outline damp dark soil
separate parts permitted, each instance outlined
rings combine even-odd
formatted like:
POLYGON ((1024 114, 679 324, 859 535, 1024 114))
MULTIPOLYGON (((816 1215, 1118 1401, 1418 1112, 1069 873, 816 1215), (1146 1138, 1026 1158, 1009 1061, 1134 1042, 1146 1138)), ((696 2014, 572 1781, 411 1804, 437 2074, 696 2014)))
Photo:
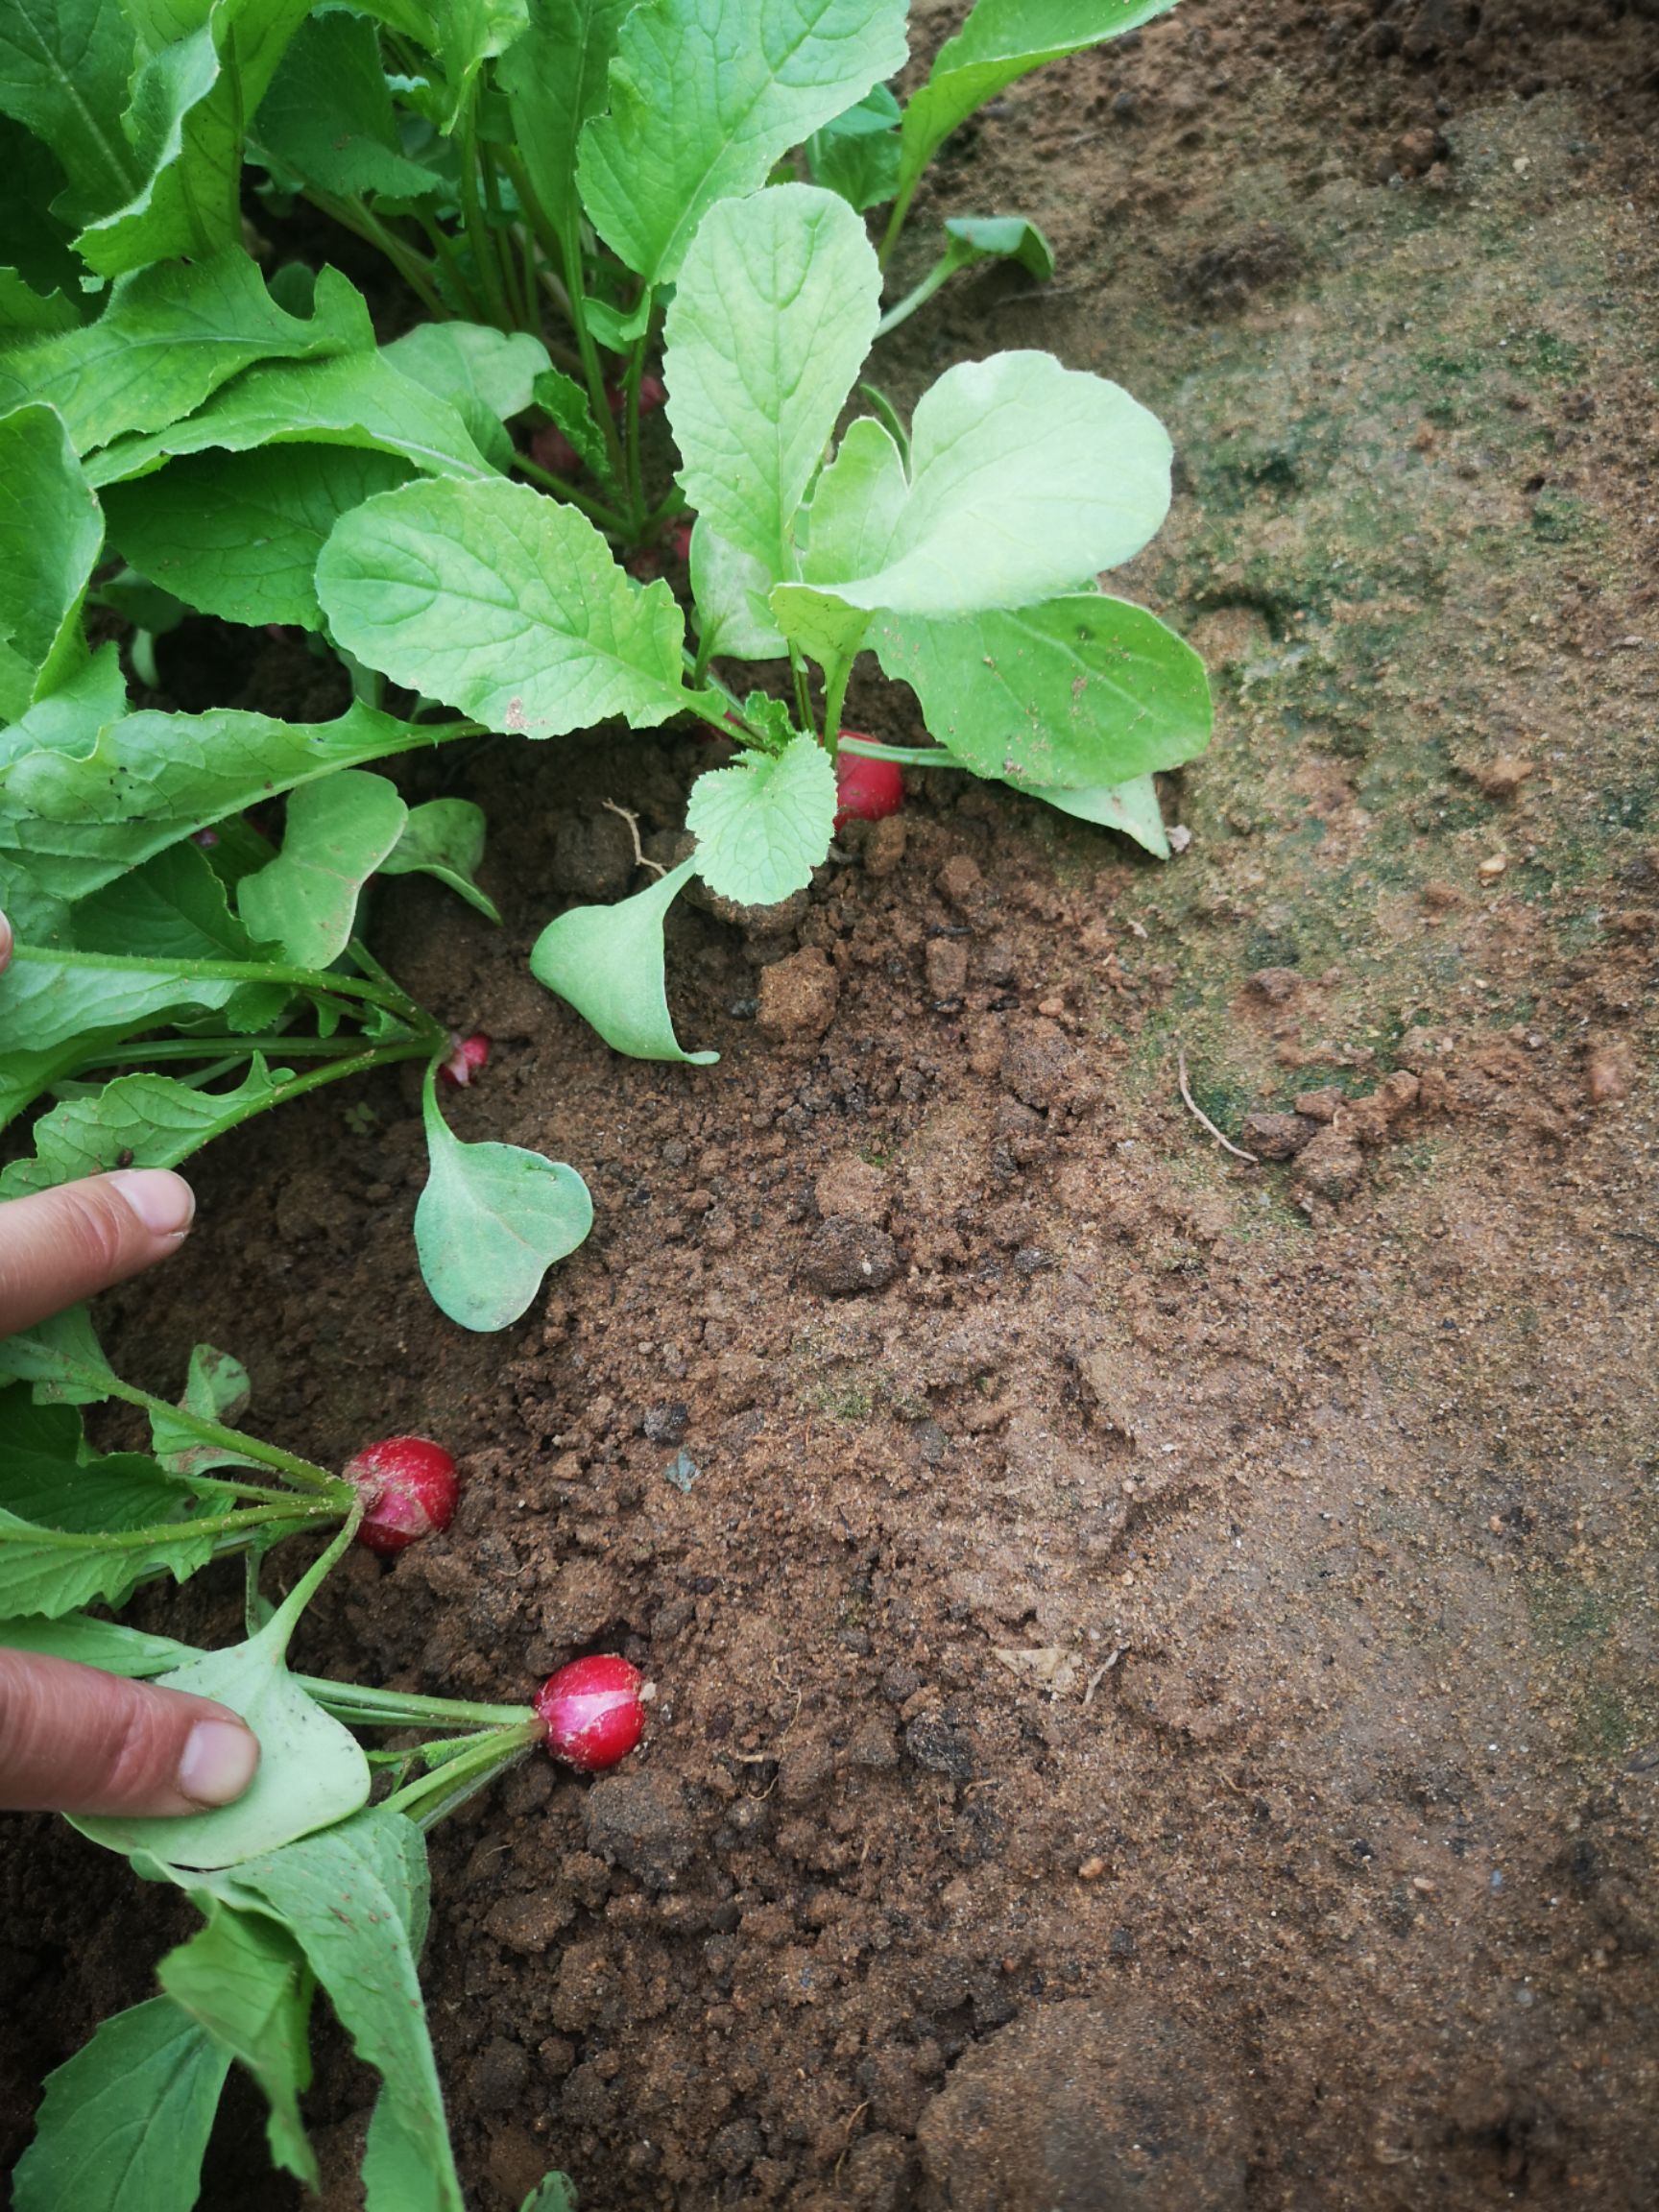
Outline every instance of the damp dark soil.
MULTIPOLYGON (((486 805, 499 933, 420 878, 386 886, 372 922, 381 954, 444 1015, 493 1033, 496 1057, 454 1121, 572 1161, 593 1188, 596 1230, 522 1324, 484 1340, 446 1326, 421 1290, 409 1233, 423 1156, 412 1088, 314 1097, 200 1162, 201 1225, 180 1260, 106 1309, 119 1363, 168 1389, 199 1338, 243 1356, 269 1432, 327 1461, 394 1428, 443 1435, 466 1461, 467 1503, 447 1539, 338 1575, 302 1631, 309 1668, 505 1699, 575 1652, 619 1647, 658 1684, 645 1749, 596 1784, 529 1763, 435 1837, 430 2015, 471 2202, 506 2212, 556 2163, 592 2212, 732 2206, 977 2212, 1462 2212, 1503 2203, 1645 2212, 1659 2200, 1658 1207, 1652 1071, 1659 926, 1659 522, 1652 226, 1659 28, 1654 1, 1387 0, 1355 7, 1193 0, 1140 36, 1020 85, 950 147, 910 248, 919 272, 938 212, 1020 207, 1047 228, 1061 265, 1046 291, 995 271, 934 301, 879 364, 902 401, 954 357, 1031 343, 1122 380, 1169 421, 1182 461, 1171 526, 1124 581, 1205 651, 1220 709, 1213 752, 1164 791, 1190 840, 1168 866, 1002 792, 919 775, 902 816, 857 833, 770 929, 686 909, 670 926, 671 994, 683 1038, 723 1054, 707 1071, 622 1063, 527 976, 525 949, 551 910, 638 884, 621 805, 669 833, 703 754, 688 738, 485 743, 409 773, 486 805)), ((131 2001, 190 1917, 52 1823, 14 1820, 0 1854, 0 2151, 24 2141, 41 2075, 131 2001)), ((175 685, 329 712, 329 674, 226 632, 175 644, 175 685)), ((342 2209, 370 2086, 330 2031, 309 2106, 342 2209)), ((282 2208, 252 2092, 230 2102, 204 2202, 282 2208)), ((232 1632, 230 1575, 173 1599, 170 1619, 232 1632)), ((900 735, 909 704, 869 693, 850 718, 900 735)))

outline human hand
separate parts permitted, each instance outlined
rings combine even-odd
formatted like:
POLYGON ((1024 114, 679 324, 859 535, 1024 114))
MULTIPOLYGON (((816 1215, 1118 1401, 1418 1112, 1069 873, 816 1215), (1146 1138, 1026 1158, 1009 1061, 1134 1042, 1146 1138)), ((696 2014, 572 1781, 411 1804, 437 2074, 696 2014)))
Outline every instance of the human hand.
MULTIPOLYGON (((124 1679, 72 1662, 25 1651, 0 1648, 0 1808, 125 1815, 179 1815, 231 1801, 245 1791, 258 1765, 258 1743, 237 1715, 211 1700, 124 1679)), ((0 1337, 28 1327, 166 1257, 183 1242, 194 1214, 194 1196, 180 1177, 164 1170, 126 1170, 97 1176, 0 1204, 0 1337)), ((12 956, 12 930, 0 915, 0 971, 12 956)))

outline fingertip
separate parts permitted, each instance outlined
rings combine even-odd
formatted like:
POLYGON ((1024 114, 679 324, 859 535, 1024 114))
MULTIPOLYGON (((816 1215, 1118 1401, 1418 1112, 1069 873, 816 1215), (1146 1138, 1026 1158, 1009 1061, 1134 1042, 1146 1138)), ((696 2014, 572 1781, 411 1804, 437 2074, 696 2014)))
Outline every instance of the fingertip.
POLYGON ((202 1719, 192 1727, 180 1757, 176 1779, 180 1793, 199 1806, 210 1809, 226 1805, 242 1796, 252 1781, 259 1764, 260 1748, 257 1740, 245 1724, 227 1712, 223 1716, 202 1719))
POLYGON ((191 1227, 195 1211, 195 1196, 190 1187, 180 1176, 163 1168, 116 1171, 106 1178, 150 1235, 162 1238, 182 1236, 191 1227))
POLYGON ((13 933, 8 918, 0 911, 0 969, 4 969, 10 960, 13 944, 13 933))

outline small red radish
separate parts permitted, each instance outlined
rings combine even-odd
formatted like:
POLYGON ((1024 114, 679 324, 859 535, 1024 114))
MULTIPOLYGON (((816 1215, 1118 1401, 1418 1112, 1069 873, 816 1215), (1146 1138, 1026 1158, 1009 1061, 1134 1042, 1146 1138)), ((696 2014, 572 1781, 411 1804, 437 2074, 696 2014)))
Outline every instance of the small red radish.
POLYGON ((675 561, 682 565, 688 564, 692 531, 695 517, 685 515, 669 525, 666 535, 666 544, 675 561))
POLYGON ((644 1726, 643 1682, 638 1671, 617 1655, 599 1655, 574 1661, 548 1678, 533 1701, 545 1729, 545 1742, 552 1755, 582 1772, 595 1772, 614 1766, 638 1744, 644 1726))
MULTIPOLYGON (((640 377, 638 396, 638 411, 642 418, 661 408, 666 400, 666 389, 661 379, 654 374, 646 373, 640 377)), ((626 403, 626 386, 621 384, 613 384, 607 387, 607 398, 613 416, 620 419, 626 403)))
POLYGON ((567 480, 580 474, 584 466, 581 457, 567 438, 554 426, 546 425, 535 432, 530 441, 530 456, 539 466, 552 473, 567 480))
POLYGON ((439 1065, 439 1078, 456 1087, 467 1087, 487 1066, 491 1051, 491 1041, 487 1034, 479 1032, 465 1036, 451 1032, 452 1048, 450 1056, 439 1065))
MULTIPOLYGON (((899 811, 903 802, 902 772, 894 762, 843 752, 838 755, 836 764, 838 805, 833 826, 837 831, 850 820, 878 821, 899 811)), ((863 733, 848 731, 842 736, 858 737, 863 733)))
POLYGON ((446 1530, 454 1515, 459 1487, 455 1462, 449 1453, 430 1439, 408 1435, 386 1438, 367 1447, 343 1469, 344 1479, 356 1486, 365 1499, 366 1512, 357 1531, 357 1541, 380 1554, 395 1554, 429 1532, 446 1530))

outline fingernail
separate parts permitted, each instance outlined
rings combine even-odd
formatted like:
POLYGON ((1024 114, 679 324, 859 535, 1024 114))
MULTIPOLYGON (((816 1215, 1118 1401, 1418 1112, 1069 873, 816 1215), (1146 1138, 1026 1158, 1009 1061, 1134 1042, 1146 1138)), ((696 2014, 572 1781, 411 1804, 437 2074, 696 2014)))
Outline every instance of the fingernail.
POLYGON ((180 1793, 203 1807, 220 1807, 240 1797, 252 1780, 260 1759, 257 1741, 249 1729, 233 1721, 213 1719, 196 1723, 189 1736, 178 1769, 177 1784, 180 1793))
POLYGON ((190 1227, 195 1212, 194 1193, 182 1178, 165 1169, 119 1171, 108 1178, 148 1231, 156 1236, 179 1235, 190 1227))
POLYGON ((9 960, 12 948, 13 938, 11 925, 4 913, 0 913, 0 967, 9 960))

